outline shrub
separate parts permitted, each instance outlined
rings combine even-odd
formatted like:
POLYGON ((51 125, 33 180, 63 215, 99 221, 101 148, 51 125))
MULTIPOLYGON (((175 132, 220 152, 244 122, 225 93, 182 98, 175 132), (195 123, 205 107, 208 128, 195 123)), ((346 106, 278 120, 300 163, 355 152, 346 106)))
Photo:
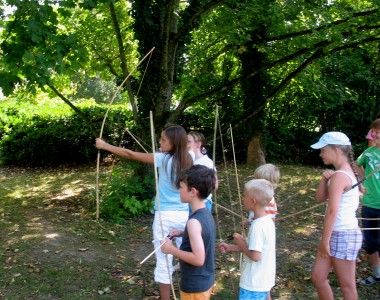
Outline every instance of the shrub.
MULTIPOLYGON (((22 106, 17 107, 1 106, 0 111, 0 160, 1 164, 25 166, 51 166, 69 163, 84 163, 93 162, 96 158, 97 149, 93 146, 95 138, 90 129, 88 124, 84 121, 82 117, 67 109, 60 106, 51 108, 47 111, 43 109, 29 112, 22 106)), ((112 143, 119 143, 117 140, 125 126, 126 121, 130 120, 132 113, 122 106, 115 106, 110 110, 104 131, 103 136, 110 138, 112 143)), ((92 103, 85 103, 79 106, 85 115, 86 114, 93 124, 94 128, 100 128, 107 107, 96 105, 92 103)))
POLYGON ((153 171, 148 169, 148 166, 134 161, 129 161, 127 162, 122 162, 115 166, 113 168, 106 182, 103 187, 102 198, 100 204, 100 213, 102 218, 111 221, 118 223, 123 222, 124 218, 137 216, 145 213, 149 213, 153 208, 155 189, 153 171))

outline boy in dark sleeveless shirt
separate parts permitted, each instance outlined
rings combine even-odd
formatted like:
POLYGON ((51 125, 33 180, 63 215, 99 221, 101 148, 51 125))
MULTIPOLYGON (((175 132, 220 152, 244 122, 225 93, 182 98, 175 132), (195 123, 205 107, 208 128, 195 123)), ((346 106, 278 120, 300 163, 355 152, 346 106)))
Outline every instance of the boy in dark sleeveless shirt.
POLYGON ((212 214, 206 207, 204 201, 215 188, 216 176, 214 170, 202 165, 195 165, 190 168, 182 171, 179 175, 177 184, 180 192, 181 201, 190 205, 192 210, 188 220, 184 231, 180 230, 174 230, 170 231, 169 236, 183 236, 182 243, 179 249, 174 246, 168 236, 164 242, 163 240, 162 252, 173 255, 179 258, 181 271, 180 290, 182 300, 201 299, 210 299, 210 297, 215 279, 215 253, 216 231, 215 223, 212 214))

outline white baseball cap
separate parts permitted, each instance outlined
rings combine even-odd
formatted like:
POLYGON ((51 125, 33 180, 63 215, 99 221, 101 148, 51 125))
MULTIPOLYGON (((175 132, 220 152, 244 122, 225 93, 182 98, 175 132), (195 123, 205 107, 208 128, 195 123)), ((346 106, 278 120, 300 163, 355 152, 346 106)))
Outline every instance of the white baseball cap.
POLYGON ((349 139, 344 133, 340 132, 329 132, 322 135, 322 136, 316 144, 311 145, 311 148, 316 149, 320 149, 328 145, 351 145, 351 143, 349 139))

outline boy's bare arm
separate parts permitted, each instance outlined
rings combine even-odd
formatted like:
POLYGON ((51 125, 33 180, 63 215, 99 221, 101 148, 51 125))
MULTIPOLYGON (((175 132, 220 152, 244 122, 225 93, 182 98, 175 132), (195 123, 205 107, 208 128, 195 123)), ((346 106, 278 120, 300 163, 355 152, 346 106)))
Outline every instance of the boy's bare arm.
POLYGON ((167 237, 165 243, 161 248, 163 252, 167 254, 171 254, 188 263, 195 266, 202 266, 205 261, 205 252, 204 243, 202 237, 202 228, 199 222, 194 219, 190 219, 187 223, 187 229, 189 236, 192 252, 185 251, 181 250, 174 246, 167 237))
POLYGON ((256 262, 260 260, 261 258, 261 252, 254 250, 249 250, 247 244, 246 240, 244 237, 237 233, 236 233, 232 236, 234 237, 234 241, 236 244, 241 250, 241 252, 242 252, 252 260, 256 262))
POLYGON ((229 244, 222 242, 218 244, 218 248, 222 253, 231 252, 242 252, 239 246, 237 245, 229 244))

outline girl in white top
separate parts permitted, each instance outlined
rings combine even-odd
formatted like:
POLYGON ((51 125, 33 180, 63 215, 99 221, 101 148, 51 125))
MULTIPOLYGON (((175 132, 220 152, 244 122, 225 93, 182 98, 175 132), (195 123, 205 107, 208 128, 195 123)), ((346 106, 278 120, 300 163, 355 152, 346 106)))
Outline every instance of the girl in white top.
MULTIPOLYGON (((173 229, 184 229, 188 218, 188 204, 181 202, 179 191, 177 187, 177 175, 182 169, 186 169, 192 166, 192 159, 187 150, 187 135, 185 129, 177 125, 168 125, 161 131, 160 146, 161 153, 145 153, 133 151, 129 149, 114 146, 107 143, 101 139, 96 139, 96 148, 108 151, 123 158, 153 164, 156 162, 159 177, 158 182, 158 192, 155 199, 155 213, 153 225, 153 243, 155 248, 160 247, 160 240, 167 235, 173 229)), ((154 275, 155 281, 159 283, 160 295, 162 300, 170 300, 171 275, 174 269, 172 262, 173 258, 171 254, 167 256, 159 249, 156 253, 156 267, 154 271, 154 275)), ((180 246, 181 238, 177 238, 176 241, 178 248, 180 246)))
MULTIPOLYGON (((207 167, 216 171, 215 165, 212 159, 208 157, 206 148, 205 147, 205 139, 203 134, 197 131, 190 131, 187 135, 188 145, 187 143, 189 153, 192 155, 194 161, 194 165, 203 165, 207 167)), ((212 212, 212 194, 210 194, 205 201, 206 207, 212 212)), ((218 187, 218 181, 216 178, 216 184, 215 189, 219 188, 218 187)))
POLYGON ((325 165, 333 165, 337 171, 329 170, 323 172, 322 177, 316 193, 316 200, 319 202, 327 201, 327 207, 323 226, 322 239, 320 243, 312 272, 312 280, 318 292, 319 299, 334 299, 334 295, 328 280, 328 276, 332 267, 336 273, 339 284, 345 300, 356 300, 358 297, 356 286, 356 267, 355 262, 362 243, 362 234, 358 224, 356 214, 359 204, 359 191, 357 186, 353 187, 357 182, 357 172, 352 168, 353 158, 353 150, 350 141, 346 135, 340 132, 328 132, 321 137, 320 141, 310 146, 315 149, 321 149, 320 155, 325 165))

